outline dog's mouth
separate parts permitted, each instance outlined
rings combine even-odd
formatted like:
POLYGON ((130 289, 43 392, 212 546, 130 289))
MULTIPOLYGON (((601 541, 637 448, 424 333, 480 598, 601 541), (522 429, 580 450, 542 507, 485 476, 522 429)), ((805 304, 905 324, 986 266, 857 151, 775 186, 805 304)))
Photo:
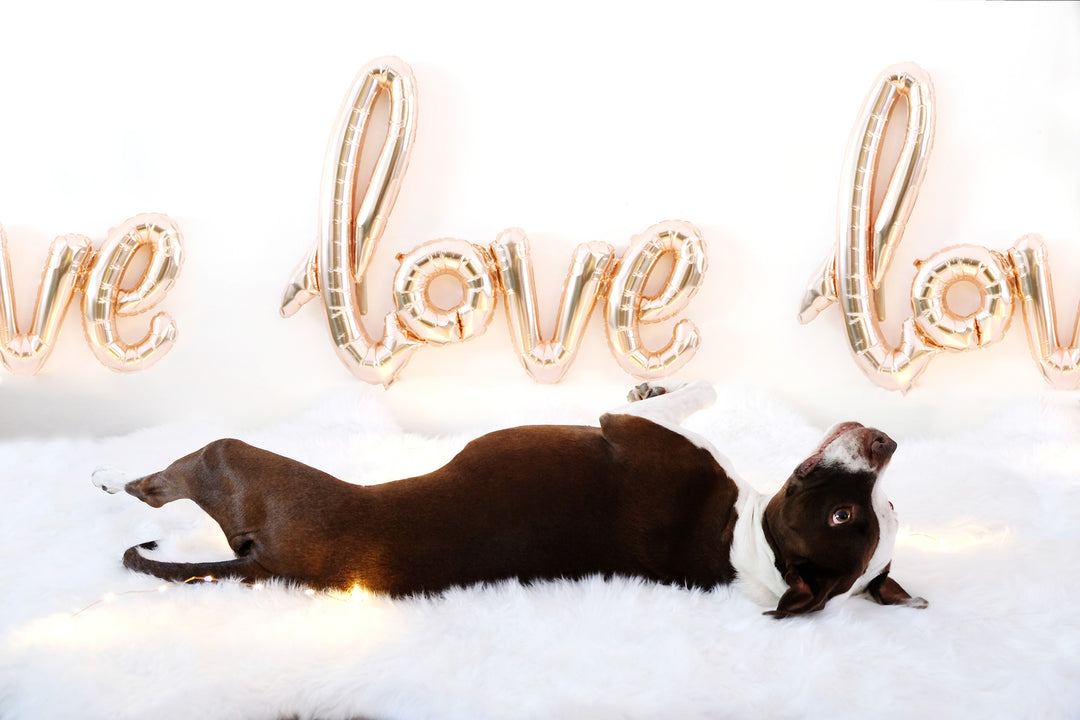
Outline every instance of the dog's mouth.
POLYGON ((817 456, 828 463, 847 467, 852 470, 868 470, 879 472, 887 465, 897 447, 896 442, 879 430, 867 427, 857 422, 843 422, 832 428, 826 435, 816 452, 817 456))
POLYGON ((818 447, 816 453, 822 453, 826 449, 834 442, 847 433, 852 430, 865 427, 862 424, 854 421, 851 421, 838 424, 830 429, 818 447))

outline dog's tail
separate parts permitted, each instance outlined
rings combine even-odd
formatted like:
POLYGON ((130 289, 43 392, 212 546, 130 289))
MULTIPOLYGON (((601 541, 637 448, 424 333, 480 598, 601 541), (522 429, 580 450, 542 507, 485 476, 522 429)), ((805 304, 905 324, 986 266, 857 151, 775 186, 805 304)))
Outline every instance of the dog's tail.
POLYGON ((167 581, 176 582, 185 582, 191 580, 201 580, 206 578, 239 580, 245 582, 252 582, 269 579, 272 575, 250 557, 241 557, 225 561, 193 563, 167 562, 146 558, 139 549, 154 550, 158 544, 152 541, 129 548, 124 554, 123 563, 126 568, 154 576, 167 581))

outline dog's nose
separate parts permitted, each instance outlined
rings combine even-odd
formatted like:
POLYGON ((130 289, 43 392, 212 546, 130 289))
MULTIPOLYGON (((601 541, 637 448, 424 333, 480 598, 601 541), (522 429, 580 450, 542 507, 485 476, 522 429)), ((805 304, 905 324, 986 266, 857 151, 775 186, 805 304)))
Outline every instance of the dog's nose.
POLYGON ((870 447, 872 456, 880 462, 884 462, 891 458, 897 447, 897 443, 884 433, 878 432, 872 438, 870 447))

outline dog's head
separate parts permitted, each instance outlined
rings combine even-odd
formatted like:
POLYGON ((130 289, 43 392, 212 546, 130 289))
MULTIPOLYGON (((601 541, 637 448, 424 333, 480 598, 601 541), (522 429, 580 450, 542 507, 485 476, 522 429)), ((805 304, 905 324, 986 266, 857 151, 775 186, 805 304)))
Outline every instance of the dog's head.
POLYGON ((863 592, 881 604, 904 604, 925 608, 926 600, 911 597, 887 574, 898 525, 895 511, 877 482, 896 449, 896 443, 881 431, 849 421, 833 428, 811 456, 804 460, 766 506, 763 523, 765 535, 775 555, 777 567, 789 588, 770 615, 781 617, 819 611, 830 598, 848 591, 863 592))

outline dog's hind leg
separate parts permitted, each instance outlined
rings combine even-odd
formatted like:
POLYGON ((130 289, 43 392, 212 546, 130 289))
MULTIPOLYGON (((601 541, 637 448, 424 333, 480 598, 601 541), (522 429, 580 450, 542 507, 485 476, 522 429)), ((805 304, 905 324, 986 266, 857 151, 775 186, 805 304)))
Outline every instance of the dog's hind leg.
POLYGON ((178 483, 174 475, 171 480, 164 471, 155 473, 132 480, 125 473, 109 468, 99 468, 92 473, 91 481, 93 485, 110 494, 115 494, 121 491, 125 491, 155 508, 177 499, 188 497, 182 481, 178 483))
MULTIPOLYGON (((225 492, 222 488, 223 478, 231 464, 233 456, 243 444, 235 440, 224 439, 212 442, 203 448, 175 461, 163 470, 129 481, 122 488, 129 494, 155 508, 178 499, 192 499, 220 523, 222 519, 216 516, 212 500, 225 492)), ((98 476, 95 472, 94 483, 111 493, 116 481, 109 475, 98 476)))
POLYGON ((110 494, 115 494, 123 490, 125 485, 130 479, 127 474, 112 468, 103 467, 97 469, 92 473, 91 480, 92 484, 97 487, 110 494))
POLYGON ((189 563, 159 561, 145 557, 139 549, 153 550, 156 546, 156 542, 148 542, 128 549, 124 554, 123 561, 124 566, 131 570, 152 575, 161 579, 174 582, 181 582, 209 577, 216 579, 232 579, 247 582, 252 582, 271 578, 272 574, 263 568, 251 557, 241 557, 225 561, 189 563))
POLYGON ((169 502, 179 499, 191 497, 188 491, 186 477, 181 473, 176 473, 171 466, 167 470, 144 476, 126 483, 123 488, 127 493, 155 508, 158 508, 169 502))

